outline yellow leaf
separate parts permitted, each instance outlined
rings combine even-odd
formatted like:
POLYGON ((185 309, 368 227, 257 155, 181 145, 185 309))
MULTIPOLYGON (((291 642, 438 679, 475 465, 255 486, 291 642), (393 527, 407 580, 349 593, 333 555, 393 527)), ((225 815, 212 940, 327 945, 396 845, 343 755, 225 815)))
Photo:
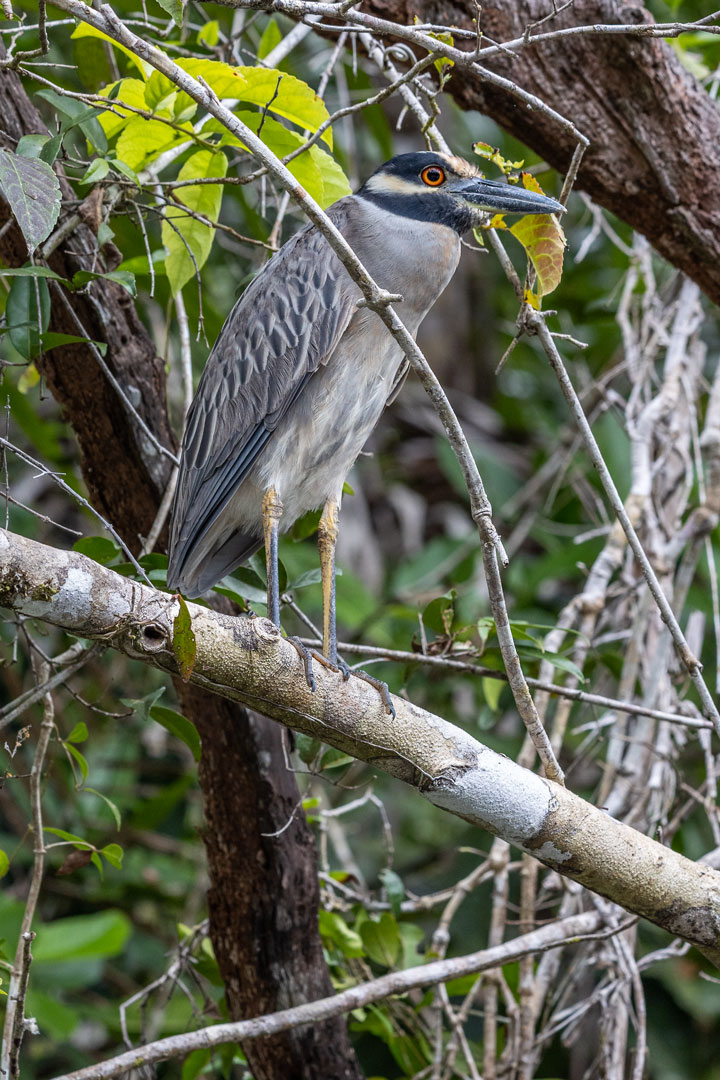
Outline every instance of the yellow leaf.
POLYGON ((40 379, 39 373, 34 363, 30 363, 18 380, 18 390, 23 394, 27 394, 29 390, 39 383, 40 379))
POLYGON ((560 282, 562 274, 565 238, 561 227, 552 215, 526 215, 511 226, 510 231, 523 246, 532 263, 537 275, 537 296, 545 296, 552 292, 560 282))
POLYGON ((528 288, 524 289, 523 297, 524 301, 530 305, 534 310, 540 310, 540 299, 537 294, 528 288))
MULTIPOLYGON (((552 292, 560 282, 562 274, 564 251, 566 244, 564 233, 556 218, 551 215, 528 215, 521 218, 511 226, 509 230, 524 247, 537 275, 536 292, 525 298, 532 306, 539 308, 539 298, 552 292)), ((537 180, 529 172, 522 172, 521 176, 524 188, 541 194, 545 194, 537 180)))

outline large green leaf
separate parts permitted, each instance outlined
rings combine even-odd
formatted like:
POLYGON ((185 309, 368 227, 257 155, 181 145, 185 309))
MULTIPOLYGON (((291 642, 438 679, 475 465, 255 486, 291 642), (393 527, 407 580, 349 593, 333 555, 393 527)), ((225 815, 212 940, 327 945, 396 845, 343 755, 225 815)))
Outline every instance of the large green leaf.
POLYGON ((130 60, 139 70, 145 79, 148 77, 152 71, 152 67, 129 49, 87 23, 81 22, 71 35, 73 39, 86 38, 96 38, 108 43, 127 56, 130 60))
MULTIPOLYGON (((200 76, 220 98, 229 98, 254 104, 313 132, 328 118, 329 114, 323 101, 308 84, 293 76, 277 70, 257 67, 232 67, 221 62, 204 59, 179 59, 177 64, 194 77, 200 76)), ((332 132, 329 128, 321 138, 332 147, 332 132)))
POLYGON ((34 962, 39 963, 53 963, 81 958, 101 958, 114 956, 122 952, 131 930, 130 919, 121 911, 112 909, 79 916, 64 918, 39 927, 33 948, 34 962))
MULTIPOLYGON (((195 267, 188 250, 192 252, 198 269, 202 268, 210 252, 214 235, 214 229, 184 212, 180 205, 171 205, 166 210, 162 230, 162 240, 167 252, 165 266, 173 296, 195 275, 195 267)), ((207 184, 177 189, 177 197, 184 205, 214 222, 218 220, 222 198, 222 185, 207 184)), ((227 170, 227 159, 222 151, 199 150, 188 159, 178 175, 179 180, 210 177, 225 177, 227 170)))
POLYGON ((99 112, 98 119, 105 132, 107 139, 111 140, 125 125, 127 118, 136 115, 123 107, 123 103, 142 110, 147 110, 148 106, 145 96, 145 84, 142 80, 134 78, 126 78, 103 87, 99 92, 100 95, 109 99, 109 104, 114 111, 106 110, 99 112))
POLYGON ((40 349, 40 334, 45 332, 49 324, 51 303, 47 282, 42 278, 34 278, 18 276, 13 279, 6 303, 6 315, 11 343, 24 359, 31 360, 37 355, 40 349), (38 299, 40 314, 38 318, 38 299))
MULTIPOLYGON (((308 193, 324 208, 351 192, 350 186, 341 168, 328 152, 315 145, 288 163, 288 169, 308 193)), ((235 111, 238 118, 252 130, 259 133, 266 146, 278 157, 282 159, 303 144, 304 140, 301 135, 268 116, 263 119, 261 112, 235 111)), ((221 145, 232 145, 247 149, 244 143, 229 132, 219 121, 211 120, 204 127, 204 133, 221 133, 221 145)))
POLYGON ((157 158, 162 153, 176 144, 187 141, 187 135, 181 133, 169 125, 154 119, 149 120, 140 116, 134 116, 125 122, 116 143, 116 153, 118 158, 136 172, 157 158))
POLYGON ((52 168, 39 158, 28 158, 0 148, 0 187, 24 236, 29 250, 33 250, 47 238, 53 230, 59 214, 61 196, 59 182, 52 168))

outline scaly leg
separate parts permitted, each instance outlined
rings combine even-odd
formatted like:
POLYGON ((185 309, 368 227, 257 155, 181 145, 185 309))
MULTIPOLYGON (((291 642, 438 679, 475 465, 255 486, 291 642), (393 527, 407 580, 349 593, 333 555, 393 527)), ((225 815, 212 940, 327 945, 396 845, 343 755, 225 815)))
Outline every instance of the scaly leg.
POLYGON ((268 618, 278 627, 280 627, 280 607, 279 584, 278 555, 278 538, 279 522, 283 511, 282 503, 277 492, 274 488, 269 488, 264 494, 262 502, 262 516, 266 558, 268 618))
POLYGON ((323 616, 323 655, 333 664, 337 664, 336 598, 335 583, 335 548, 338 532, 339 505, 337 499, 327 499, 318 527, 318 544, 321 569, 323 616))
MULTIPOLYGON (((268 618, 280 629, 280 603, 278 557, 278 542, 279 524, 283 510, 282 503, 276 489, 270 488, 265 492, 262 502, 262 516, 266 558, 268 618)), ((286 639, 295 647, 303 662, 306 681, 311 690, 316 689, 312 669, 313 653, 294 637, 286 639)))
POLYGON ((338 499, 327 499, 318 527, 318 544, 320 557, 323 605, 323 654, 327 661, 338 668, 346 680, 353 674, 376 688, 380 694, 387 712, 394 717, 395 713, 387 685, 383 682, 361 670, 350 671, 346 663, 338 658, 337 647, 335 574, 335 549, 338 532, 339 504, 338 499))

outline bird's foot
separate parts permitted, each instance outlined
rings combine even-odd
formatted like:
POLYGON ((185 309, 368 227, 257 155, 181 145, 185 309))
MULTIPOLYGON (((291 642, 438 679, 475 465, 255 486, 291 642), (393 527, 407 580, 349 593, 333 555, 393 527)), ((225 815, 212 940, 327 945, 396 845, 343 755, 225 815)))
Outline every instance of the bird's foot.
POLYGON ((379 692, 386 712, 394 718, 396 717, 396 712, 392 702, 388 686, 384 681, 378 679, 361 669, 350 669, 344 661, 338 660, 338 667, 346 681, 352 675, 366 682, 372 686, 379 692))
POLYGON ((298 653, 303 662, 306 682, 311 692, 314 692, 316 685, 312 665, 314 660, 320 663, 331 671, 337 671, 338 669, 335 665, 331 663, 320 653, 313 649, 306 646, 296 637, 290 636, 286 639, 291 643, 298 653))
POLYGON ((303 661, 306 681, 310 691, 314 692, 316 685, 312 667, 313 659, 329 670, 341 674, 346 682, 352 675, 371 685, 379 692, 386 712, 394 718, 396 714, 387 684, 364 671, 359 669, 351 669, 344 660, 338 657, 334 662, 316 650, 305 645, 299 638, 293 637, 286 638, 294 647, 303 661))
POLYGON ((368 683, 378 691, 381 697, 386 712, 394 719, 397 715, 391 699, 389 689, 387 685, 384 681, 380 680, 360 669, 352 670, 353 675, 368 683))

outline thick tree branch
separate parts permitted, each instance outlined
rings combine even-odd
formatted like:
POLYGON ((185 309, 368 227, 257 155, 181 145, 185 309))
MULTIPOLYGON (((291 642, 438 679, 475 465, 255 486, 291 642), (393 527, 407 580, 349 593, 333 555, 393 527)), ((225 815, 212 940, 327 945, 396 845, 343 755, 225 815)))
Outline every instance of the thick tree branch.
MULTIPOLYGON (((400 698, 394 698, 397 717, 391 721, 375 691, 363 681, 343 677, 317 664, 315 693, 309 690, 297 651, 268 619, 235 618, 189 603, 197 649, 190 682, 225 697, 246 703, 292 728, 322 740, 414 786, 430 802, 517 845, 548 866, 698 946, 714 962, 720 964, 720 874, 705 865, 698 865, 616 820, 559 785, 538 776, 482 745, 462 730, 400 698)), ((173 646, 173 622, 180 606, 175 598, 125 578, 75 552, 59 551, 11 533, 0 531, 0 603, 26 615, 47 621, 79 636, 105 641, 131 656, 175 675, 177 668, 173 646)))
MULTIPOLYGON (((720 190, 716 181, 720 163, 720 110, 699 82, 684 68, 676 52, 665 42, 634 34, 581 34, 546 39, 511 52, 500 50, 481 62, 496 74, 512 80, 572 121, 591 141, 579 170, 577 185, 599 203, 646 236, 659 253, 693 279, 714 302, 720 302, 720 190)), ((568 169, 576 144, 569 132, 546 112, 524 108, 512 94, 466 68, 452 77, 447 88, 462 108, 485 113, 562 172, 568 169)), ((445 0, 367 0, 366 10, 412 27, 413 20, 474 30, 475 4, 445 0)), ((651 15, 639 4, 622 0, 576 0, 541 28, 547 30, 596 25, 652 25, 651 15)), ((492 42, 512 42, 524 37, 526 27, 549 13, 547 0, 498 0, 482 5, 481 30, 492 42)), ((457 40, 458 48, 473 49, 475 42, 457 40)))

